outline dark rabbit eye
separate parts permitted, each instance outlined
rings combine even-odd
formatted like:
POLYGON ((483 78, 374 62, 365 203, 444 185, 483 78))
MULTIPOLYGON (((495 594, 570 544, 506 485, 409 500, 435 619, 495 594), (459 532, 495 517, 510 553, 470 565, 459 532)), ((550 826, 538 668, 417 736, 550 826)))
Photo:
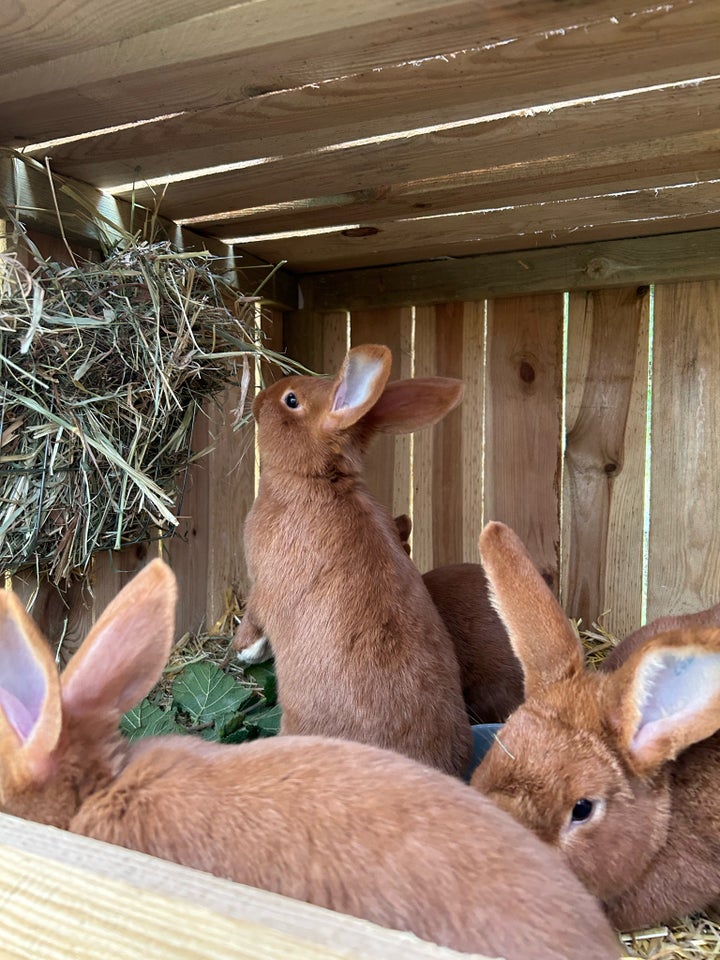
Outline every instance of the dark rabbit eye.
POLYGON ((283 398, 285 403, 289 408, 294 409, 299 406, 299 402, 297 397, 294 393, 290 392, 283 398))
POLYGON ((588 820, 592 814, 595 806, 593 801, 587 798, 582 798, 575 803, 572 811, 571 818, 572 822, 582 822, 588 820))

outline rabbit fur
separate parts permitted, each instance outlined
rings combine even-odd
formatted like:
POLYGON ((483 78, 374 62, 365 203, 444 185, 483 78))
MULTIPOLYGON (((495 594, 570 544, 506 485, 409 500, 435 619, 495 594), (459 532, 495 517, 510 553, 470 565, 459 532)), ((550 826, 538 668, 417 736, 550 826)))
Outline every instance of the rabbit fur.
MULTIPOLYGON (((487 579, 480 563, 458 563, 437 567, 421 576, 450 636, 460 671, 461 686, 469 722, 474 723, 501 723, 523 701, 523 679, 521 667, 512 649, 504 625, 491 603, 487 579)), ((238 653, 239 662, 250 665, 267 659, 273 654, 268 639, 264 636, 238 653)), ((403 549, 410 556, 409 536, 412 528, 411 517, 403 514, 393 518, 403 549)))
POLYGON ((176 588, 172 572, 157 558, 139 573, 108 606, 60 677, 49 647, 17 598, 10 592, 0 591, 0 810, 49 824, 353 915, 461 950, 500 955, 512 960, 586 957, 601 960, 619 956, 618 945, 596 901, 584 890, 558 856, 500 810, 456 780, 389 751, 346 741, 312 737, 283 737, 230 747, 209 743, 197 737, 168 735, 130 743, 118 732, 118 718, 145 696, 160 676, 172 643, 176 588))
POLYGON ((462 698, 459 670, 449 635, 415 567, 402 546, 391 514, 370 495, 362 479, 363 454, 376 432, 405 433, 435 423, 461 401, 462 382, 439 377, 388 382, 392 355, 386 346, 366 345, 350 349, 337 377, 288 376, 259 393, 253 404, 261 463, 260 489, 245 522, 245 553, 252 582, 243 619, 234 638, 237 649, 245 650, 269 636, 274 650, 283 733, 337 736, 390 748, 457 776, 465 770, 471 753, 471 733, 462 698))
POLYGON ((720 897, 720 733, 720 629, 685 627, 655 634, 643 633, 613 671, 586 671, 582 649, 561 609, 514 532, 498 522, 488 524, 480 536, 480 552, 496 603, 524 672, 526 701, 509 720, 475 773, 470 783, 564 854, 576 874, 604 904, 611 922, 623 930, 647 927, 714 904, 720 897))

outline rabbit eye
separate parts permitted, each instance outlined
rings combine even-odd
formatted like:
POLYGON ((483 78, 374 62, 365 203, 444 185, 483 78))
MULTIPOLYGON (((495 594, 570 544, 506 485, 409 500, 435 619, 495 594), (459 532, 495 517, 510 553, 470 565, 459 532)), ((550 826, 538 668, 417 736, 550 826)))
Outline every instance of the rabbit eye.
POLYGON ((587 798, 582 798, 575 803, 572 811, 571 818, 572 822, 580 822, 587 821, 591 816, 595 807, 593 801, 587 798))
POLYGON ((296 409, 299 405, 299 401, 297 397, 293 392, 289 392, 284 396, 283 401, 288 407, 292 409, 296 409))

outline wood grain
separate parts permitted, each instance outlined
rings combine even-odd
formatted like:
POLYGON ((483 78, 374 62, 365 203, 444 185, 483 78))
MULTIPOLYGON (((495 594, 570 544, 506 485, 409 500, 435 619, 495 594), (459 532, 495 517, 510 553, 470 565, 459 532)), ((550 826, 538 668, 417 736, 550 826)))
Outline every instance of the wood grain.
POLYGON ((531 292, 596 289, 686 279, 709 279, 720 274, 720 229, 655 236, 496 254, 327 273, 309 274, 302 277, 301 286, 306 302, 319 310, 391 305, 425 304, 455 299, 469 300, 531 292))
MULTIPOLYGON (((327 223, 353 223, 348 217, 361 211, 345 209, 349 193, 362 191, 365 199, 378 198, 360 219, 367 224, 395 215, 411 217, 418 212, 471 209, 474 201, 488 207, 491 200, 538 199, 547 192, 563 197, 582 195, 584 184, 609 184, 608 192, 630 188, 636 179, 670 177, 680 171, 687 176, 674 182, 693 182, 695 171, 716 169, 718 119, 715 111, 720 81, 711 80, 675 89, 635 93, 621 98, 577 103, 552 109, 473 119, 456 127, 419 132, 379 142, 353 139, 349 145, 325 151, 311 150, 301 153, 289 143, 283 153, 268 155, 259 165, 211 174, 170 183, 160 209, 169 217, 206 217, 211 225, 213 214, 298 200, 298 228, 313 225, 303 220, 303 209, 309 199, 340 196, 339 215, 327 223), (443 193, 457 187, 469 194, 464 206, 458 190, 446 200, 443 193), (392 201, 386 211, 384 198, 388 193, 392 201)), ((263 224, 233 225, 232 221, 217 233, 226 238, 263 232, 263 224)), ((136 187, 137 201, 151 205, 156 199, 156 189, 136 187)))
POLYGON ((414 560, 422 571, 444 564, 477 560, 477 539, 482 523, 483 351, 484 303, 450 303, 416 309, 415 364, 417 376, 448 376, 464 380, 465 388, 462 404, 429 430, 418 432, 415 436, 414 472, 414 560))
POLYGON ((349 347, 349 319, 346 311, 320 313, 304 310, 285 313, 284 330, 284 347, 288 357, 301 363, 311 371, 328 375, 333 375, 337 373, 349 347))
POLYGON ((608 610, 602 624, 617 636, 624 636, 642 624, 642 601, 646 409, 647 388, 649 287, 571 294, 567 346, 566 431, 563 495, 563 577, 560 596, 568 616, 581 618, 586 629, 608 610))
POLYGON ((486 392, 485 519, 504 521, 517 532, 544 576, 557 593, 558 588, 560 531, 559 526, 563 300, 561 295, 548 294, 494 300, 488 303, 488 346, 486 392))
POLYGON ((244 241, 245 245, 270 261, 286 258, 291 269, 301 273, 416 261, 438 257, 451 257, 512 250, 521 252, 527 249, 651 235, 671 232, 717 228, 720 223, 720 203, 717 179, 664 189, 652 188, 610 196, 591 196, 569 200, 549 197, 538 202, 508 206, 491 206, 486 210, 383 223, 376 233, 358 235, 351 231, 270 240, 244 241))
POLYGON ((383 929, 371 923, 221 879, 165 861, 35 823, 0 814, 0 938, 3 960, 92 960, 110 954, 114 960, 166 960, 168 956, 182 960, 356 960, 444 960, 479 955, 460 954, 421 940, 408 933, 383 929))
POLYGON ((649 555, 647 616, 649 620, 661 615, 694 612, 718 602, 720 577, 720 493, 716 474, 720 455, 720 281, 657 286, 655 295, 649 555))
MULTIPOLYGON (((466 35, 460 39, 450 10, 433 26, 427 17, 423 28, 435 30, 431 53, 454 53, 446 58, 419 56, 420 41, 410 36, 404 42, 410 53, 379 70, 357 70, 359 50, 348 51, 342 69, 333 74, 333 82, 307 85, 255 96, 248 85, 215 105, 163 121, 54 146, 53 159, 61 171, 102 186, 244 160, 314 151, 331 144, 403 130, 408 130, 583 96, 601 94, 718 73, 716 12, 710 0, 693 4, 677 3, 655 11, 638 4, 623 11, 600 2, 572 9, 537 2, 523 11, 509 5, 488 24, 489 14, 475 5, 464 26, 466 35), (504 34, 514 42, 500 46, 492 46, 504 34), (553 27, 583 27, 553 33, 553 27), (420 103, 415 93, 420 87, 424 92, 420 103)), ((226 71, 218 90, 236 82, 226 71)), ((377 59, 384 60, 385 44, 377 59)))
MULTIPOLYGON (((531 5, 509 0, 488 0, 480 6, 472 2, 440 3, 436 0, 404 0, 390 8, 378 0, 351 7, 336 2, 294 3, 266 0, 259 16, 255 4, 233 4, 223 11, 212 5, 189 20, 170 15, 154 30, 151 14, 144 12, 135 36, 126 36, 141 0, 122 0, 113 19, 117 32, 95 37, 104 45, 79 50, 73 11, 87 15, 88 0, 76 0, 63 6, 68 52, 56 19, 49 32, 50 42, 42 39, 42 18, 22 38, 24 48, 34 41, 47 48, 40 54, 47 60, 5 73, 0 90, 6 90, 1 116, 4 127, 16 138, 43 140, 183 110, 195 111, 239 101, 266 91, 292 90, 303 85, 366 73, 378 66, 411 65, 404 73, 404 98, 397 110, 418 111, 414 90, 433 88, 429 70, 413 81, 419 60, 466 50, 475 53, 485 69, 465 95, 465 108, 482 96, 496 99, 501 90, 515 103, 538 103, 526 95, 554 92, 554 100, 586 86, 594 72, 606 88, 617 89, 618 78, 626 75, 628 88, 657 80, 659 71, 674 78, 717 72, 717 26, 712 2, 698 0, 688 25, 685 2, 649 10, 638 2, 621 10, 610 0, 594 0, 593 5, 537 0, 531 5)), ((471 69, 453 71, 440 62, 441 74, 457 103, 471 69)), ((385 107, 398 99, 398 88, 380 75, 375 83, 388 88, 385 107)))

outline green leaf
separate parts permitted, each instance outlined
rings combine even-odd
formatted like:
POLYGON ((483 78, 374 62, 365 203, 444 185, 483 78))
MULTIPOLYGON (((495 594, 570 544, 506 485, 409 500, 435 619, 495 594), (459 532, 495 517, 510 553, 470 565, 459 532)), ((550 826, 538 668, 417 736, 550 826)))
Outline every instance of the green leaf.
POLYGON ((147 697, 121 718, 120 725, 121 731, 131 742, 142 737, 175 733, 186 733, 185 729, 177 723, 172 713, 164 711, 152 703, 147 697))
POLYGON ((222 742, 228 744, 237 744, 242 743, 250 739, 252 735, 250 730, 245 726, 241 726, 227 734, 223 734, 221 738, 222 742))
POLYGON ((189 714, 194 723, 202 723, 220 721, 226 722, 229 715, 233 714, 252 699, 254 693, 241 685, 215 665, 206 661, 190 664, 183 671, 173 685, 172 692, 174 701, 189 714))
POLYGON ((250 666, 243 669, 243 673, 254 680, 261 688, 268 705, 274 705, 277 700, 277 683, 273 661, 267 661, 267 662, 250 666))
POLYGON ((274 736, 279 732, 282 712, 281 707, 277 705, 267 709, 253 713, 246 717, 246 724, 250 729, 255 728, 261 736, 274 736))

